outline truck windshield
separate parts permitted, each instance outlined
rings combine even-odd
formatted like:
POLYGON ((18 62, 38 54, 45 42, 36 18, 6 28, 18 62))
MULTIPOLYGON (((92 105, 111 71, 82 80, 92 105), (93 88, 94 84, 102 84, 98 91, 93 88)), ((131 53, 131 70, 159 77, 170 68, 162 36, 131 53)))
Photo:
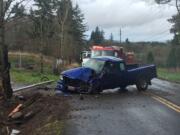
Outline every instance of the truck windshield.
POLYGON ((95 70, 96 73, 100 73, 102 70, 104 66, 105 62, 105 61, 98 60, 94 59, 89 59, 88 61, 84 63, 83 67, 87 67, 92 69, 95 70))
POLYGON ((111 50, 93 50, 92 53, 92 57, 103 56, 115 56, 115 52, 111 50))
POLYGON ((105 51, 102 51, 102 56, 114 56, 114 51, 107 50, 103 50, 105 51))

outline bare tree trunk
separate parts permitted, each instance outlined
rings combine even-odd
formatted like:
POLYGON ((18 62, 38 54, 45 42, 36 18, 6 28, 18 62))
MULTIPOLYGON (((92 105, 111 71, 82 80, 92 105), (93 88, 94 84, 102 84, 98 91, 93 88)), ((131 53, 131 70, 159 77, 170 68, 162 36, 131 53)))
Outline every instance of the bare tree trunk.
POLYGON ((63 62, 59 65, 58 66, 61 73, 61 71, 64 65, 64 60, 62 52, 63 52, 63 49, 62 49, 64 45, 64 32, 65 22, 67 21, 69 12, 69 2, 68 4, 66 3, 68 5, 63 5, 66 7, 65 11, 65 15, 63 16, 57 16, 59 17, 58 20, 60 28, 60 35, 61 33, 60 38, 59 53, 59 59, 63 60, 61 61, 63 62))
POLYGON ((41 51, 40 62, 41 60, 40 64, 41 62, 41 67, 40 71, 43 75, 44 71, 44 67, 43 60, 43 55, 41 51))
POLYGON ((41 38, 40 36, 41 40, 40 38, 41 45, 40 49, 41 47, 40 51, 41 55, 40 56, 40 64, 41 68, 40 71, 43 75, 44 71, 44 67, 43 60, 43 51, 44 47, 43 36, 43 32, 42 28, 43 30, 42 22, 43 24, 42 19, 41 17, 41 23, 40 21, 41 25, 41 38))
POLYGON ((179 15, 180 15, 180 11, 178 3, 179 0, 176 0, 176 8, 177 10, 179 15))
POLYGON ((5 98, 6 99, 10 99, 12 96, 13 92, 11 87, 10 76, 10 64, 8 60, 8 47, 5 43, 5 31, 4 18, 3 1, 4 0, 0 0, 0 41, 1 57, 2 67, 1 67, 2 83, 3 90, 5 98))

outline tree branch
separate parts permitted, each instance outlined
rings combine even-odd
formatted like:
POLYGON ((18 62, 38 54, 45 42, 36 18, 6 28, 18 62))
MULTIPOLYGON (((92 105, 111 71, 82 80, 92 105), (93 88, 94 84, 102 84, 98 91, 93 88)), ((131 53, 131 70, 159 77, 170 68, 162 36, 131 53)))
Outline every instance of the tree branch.
POLYGON ((178 12, 179 16, 180 15, 180 11, 178 3, 178 0, 176 0, 176 8, 178 12))
MULTIPOLYGON (((9 2, 9 6, 7 6, 5 12, 4 13, 4 17, 5 17, 8 10, 10 10, 8 14, 7 13, 7 18, 4 20, 8 21, 11 17, 12 12, 13 14, 13 7, 11 10, 9 9, 13 1, 14 2, 16 0, 8 0, 9 2)), ((20 0, 22 1, 16 3, 16 5, 13 5, 18 7, 25 1, 27 0, 20 0)))

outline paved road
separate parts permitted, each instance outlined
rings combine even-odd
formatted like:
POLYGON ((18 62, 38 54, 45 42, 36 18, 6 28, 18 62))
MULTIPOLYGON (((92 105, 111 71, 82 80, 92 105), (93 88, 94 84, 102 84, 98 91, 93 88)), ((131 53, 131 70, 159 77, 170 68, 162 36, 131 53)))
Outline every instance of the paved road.
POLYGON ((65 135, 179 135, 180 133, 180 85, 167 82, 155 79, 152 86, 150 87, 148 92, 143 93, 139 93, 134 86, 128 88, 128 92, 124 93, 116 90, 110 90, 105 92, 99 96, 90 96, 88 95, 84 96, 84 100, 80 100, 78 95, 73 95, 72 99, 69 101, 72 107, 71 111, 68 118, 66 125, 65 135))

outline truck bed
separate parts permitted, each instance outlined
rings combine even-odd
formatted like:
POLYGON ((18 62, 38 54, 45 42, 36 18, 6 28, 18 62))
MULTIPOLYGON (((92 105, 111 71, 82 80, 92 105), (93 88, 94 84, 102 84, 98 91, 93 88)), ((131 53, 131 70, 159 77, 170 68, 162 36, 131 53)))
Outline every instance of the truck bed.
POLYGON ((150 80, 156 77, 157 77, 157 75, 156 66, 154 65, 144 65, 146 66, 142 66, 134 68, 127 70, 127 73, 126 80, 129 80, 129 83, 133 83, 137 80, 138 76, 139 78, 140 76, 150 80))

